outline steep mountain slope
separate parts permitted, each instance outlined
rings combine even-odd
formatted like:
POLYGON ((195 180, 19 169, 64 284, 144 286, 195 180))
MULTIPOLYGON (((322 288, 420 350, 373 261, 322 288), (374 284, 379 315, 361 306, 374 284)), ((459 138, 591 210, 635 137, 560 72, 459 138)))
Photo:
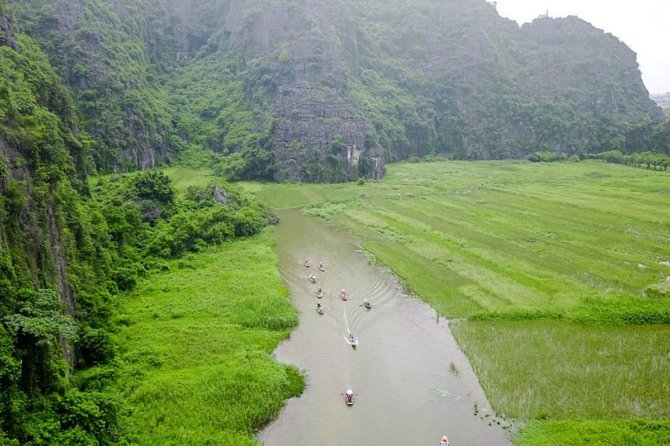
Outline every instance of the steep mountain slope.
POLYGON ((115 345, 110 335, 118 326, 113 322, 119 290, 132 290, 139 277, 171 258, 227 240, 255 235, 268 224, 269 214, 264 206, 224 184, 189 188, 187 196, 177 199, 169 178, 159 171, 149 170, 98 181, 90 189, 88 175, 93 137, 82 131, 72 97, 34 40, 16 31, 10 9, 0 0, 0 444, 62 445, 71 444, 115 444, 128 434, 121 421, 124 410, 117 390, 109 387, 116 379, 115 345))
POLYGON ((62 444, 66 437, 101 441, 112 437, 115 419, 113 401, 103 402, 99 394, 84 394, 71 387, 66 378, 75 366, 88 366, 105 357, 110 348, 105 333, 109 323, 110 307, 109 279, 114 257, 105 248, 108 239, 103 217, 95 206, 89 206, 86 177, 87 137, 77 131, 77 121, 71 99, 55 72, 32 39, 14 32, 4 0, 0 1, 0 189, 0 444, 6 436, 25 442, 35 439, 35 444, 62 444), (82 418, 89 417, 89 423, 97 418, 97 428, 86 426, 82 418))
POLYGON ((249 178, 301 181, 340 181, 360 176, 381 177, 384 163, 417 155, 442 154, 465 159, 524 157, 538 149, 577 153, 616 149, 645 150, 627 141, 629 131, 664 120, 659 108, 648 98, 633 52, 617 39, 573 16, 563 19, 540 18, 521 27, 497 14, 495 6, 483 0, 367 0, 359 3, 342 0, 85 0, 63 1, 27 0, 13 3, 26 30, 40 41, 72 90, 86 128, 93 136, 95 165, 102 170, 141 168, 163 160, 214 161, 218 171, 232 179, 249 178))
POLYGON ((158 74, 163 74, 169 67, 164 55, 172 53, 175 46, 172 35, 162 34, 169 29, 166 14, 156 2, 82 0, 78 1, 60 0, 51 1, 35 0, 11 2, 21 30, 38 40, 65 84, 69 86, 81 117, 83 128, 91 134, 95 166, 102 171, 153 167, 168 156, 171 112, 165 90, 157 81, 158 74))

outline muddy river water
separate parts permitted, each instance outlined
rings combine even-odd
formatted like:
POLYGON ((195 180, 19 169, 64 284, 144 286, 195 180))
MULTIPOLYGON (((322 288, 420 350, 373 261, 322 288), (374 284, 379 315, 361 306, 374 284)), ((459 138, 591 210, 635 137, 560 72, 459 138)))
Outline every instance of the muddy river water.
POLYGON ((267 446, 334 445, 437 446, 443 435, 448 435, 451 446, 510 445, 507 432, 489 417, 481 417, 490 412, 488 402, 466 358, 453 339, 446 319, 436 317, 435 310, 423 302, 408 295, 394 276, 371 261, 349 236, 319 220, 302 216, 298 210, 287 210, 280 213, 281 222, 277 229, 280 270, 300 317, 299 325, 274 353, 278 361, 295 365, 306 374, 307 386, 302 396, 288 401, 279 418, 259 434, 260 441, 267 446), (352 408, 345 405, 342 393, 350 386, 358 395, 352 408), (345 337, 349 331, 359 337, 359 345, 354 350, 345 337), (348 291, 350 297, 345 302, 338 296, 342 287, 348 291), (325 311, 323 315, 316 314, 316 302, 321 302, 325 311), (373 307, 368 310, 361 305, 367 297, 373 307), (319 300, 315 293, 320 286, 325 293, 319 300), (316 285, 307 281, 310 274, 316 275, 316 285), (311 268, 303 266, 304 259, 310 259, 311 268), (316 268, 318 262, 323 262, 324 272, 316 268))

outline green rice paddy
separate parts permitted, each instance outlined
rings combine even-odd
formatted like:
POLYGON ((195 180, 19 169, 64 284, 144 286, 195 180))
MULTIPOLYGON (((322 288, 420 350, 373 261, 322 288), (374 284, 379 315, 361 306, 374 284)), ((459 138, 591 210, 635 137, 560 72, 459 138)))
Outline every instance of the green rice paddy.
POLYGON ((306 213, 338 222, 359 237, 364 247, 406 281, 408 287, 446 316, 455 320, 451 329, 473 365, 496 412, 530 423, 514 441, 521 445, 558 444, 670 444, 670 297, 652 291, 664 288, 670 277, 670 174, 592 162, 540 164, 517 162, 439 162, 391 165, 384 180, 348 185, 246 185, 273 208, 304 206, 306 213))

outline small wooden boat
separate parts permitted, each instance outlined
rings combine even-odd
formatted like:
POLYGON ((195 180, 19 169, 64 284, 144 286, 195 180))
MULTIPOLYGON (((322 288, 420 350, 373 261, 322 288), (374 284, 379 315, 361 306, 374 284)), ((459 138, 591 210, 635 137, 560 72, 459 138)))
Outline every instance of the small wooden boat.
POLYGON ((308 280, 312 283, 316 283, 316 277, 312 275, 311 274, 308 278, 308 280))
POLYGON ((359 342, 357 337, 351 333, 349 333, 348 338, 347 340, 354 350, 357 347, 358 343, 359 342))
POLYGON ((325 270, 324 266, 320 263, 317 265, 317 269, 321 272, 325 272, 325 270))
POLYGON ((348 294, 345 289, 342 289, 340 292, 340 298, 344 301, 346 301, 348 298, 348 294))
POLYGON ((352 389, 347 389, 344 394, 344 399, 347 406, 353 406, 355 399, 356 396, 352 389))
POLYGON ((316 311, 319 315, 323 315, 324 313, 324 311, 323 306, 322 306, 319 304, 318 303, 316 307, 316 311))
POLYGON ((311 266, 309 261, 307 259, 304 261, 304 265, 307 269, 308 268, 311 266))
POLYGON ((323 297, 323 292, 320 291, 316 293, 316 297, 320 299, 321 298, 323 297))
POLYGON ((372 307, 369 301, 367 300, 366 299, 362 305, 365 309, 370 310, 372 307))

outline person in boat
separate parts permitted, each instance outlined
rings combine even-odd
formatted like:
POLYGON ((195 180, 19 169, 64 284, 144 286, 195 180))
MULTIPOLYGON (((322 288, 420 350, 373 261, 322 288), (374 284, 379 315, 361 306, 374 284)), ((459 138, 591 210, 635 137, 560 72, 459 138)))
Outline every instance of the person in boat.
POLYGON ((310 267, 310 263, 308 259, 305 259, 304 264, 305 267, 310 267))
POLYGON ((343 287, 340 292, 340 296, 341 298, 346 299, 347 297, 347 293, 345 289, 343 287))
POLYGON ((446 435, 444 436, 443 436, 441 441, 440 442, 440 446, 447 446, 449 445, 449 441, 446 435))
POLYGON ((312 275, 309 276, 309 281, 313 283, 316 283, 316 276, 312 275))
POLYGON ((322 304, 319 302, 317 302, 317 307, 318 309, 322 309, 322 304))
POLYGON ((318 294, 321 294, 322 292, 322 288, 319 287, 317 291, 318 294))
POLYGON ((322 271, 324 270, 323 264, 320 260, 317 265, 318 269, 322 271))
POLYGON ((356 339, 354 335, 352 334, 354 333, 349 333, 348 338, 350 343, 353 344, 355 343, 356 339))
POLYGON ((370 309, 371 307, 371 305, 368 299, 366 297, 363 303, 363 305, 366 309, 370 309))
POLYGON ((349 389, 347 389, 345 393, 346 402, 349 404, 353 404, 354 397, 354 393, 353 390, 349 389))

